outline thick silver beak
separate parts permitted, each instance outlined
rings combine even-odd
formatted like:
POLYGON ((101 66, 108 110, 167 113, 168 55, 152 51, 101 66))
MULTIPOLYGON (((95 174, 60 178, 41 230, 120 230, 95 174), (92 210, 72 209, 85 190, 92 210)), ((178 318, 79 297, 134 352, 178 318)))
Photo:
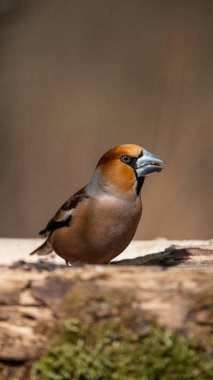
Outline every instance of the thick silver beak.
POLYGON ((144 149, 142 151, 142 155, 137 159, 136 172, 138 177, 143 177, 154 172, 159 172, 163 169, 162 166, 163 165, 166 163, 154 154, 149 152, 144 149))

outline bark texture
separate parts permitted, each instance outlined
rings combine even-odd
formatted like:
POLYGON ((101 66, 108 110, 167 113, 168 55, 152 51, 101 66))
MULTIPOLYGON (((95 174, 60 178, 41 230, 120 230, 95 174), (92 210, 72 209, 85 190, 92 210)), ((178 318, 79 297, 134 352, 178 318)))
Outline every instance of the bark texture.
MULTIPOLYGON (((213 332, 213 252, 212 248, 179 248, 172 247, 162 252, 130 260, 125 260, 106 266, 63 267, 49 263, 34 263, 18 262, 10 267, 0 266, 1 285, 0 290, 0 373, 7 374, 8 368, 29 366, 48 348, 49 333, 67 313, 66 300, 69 295, 74 293, 78 295, 85 291, 89 294, 89 300, 85 306, 85 310, 89 312, 92 303, 98 303, 100 295, 104 299, 106 292, 116 293, 121 290, 133 295, 142 320, 184 331, 189 334, 202 339, 213 332)), ((103 314, 98 318, 106 318, 103 314)), ((92 319, 98 317, 93 315, 92 319)), ((130 304, 130 308, 135 306, 130 304)))

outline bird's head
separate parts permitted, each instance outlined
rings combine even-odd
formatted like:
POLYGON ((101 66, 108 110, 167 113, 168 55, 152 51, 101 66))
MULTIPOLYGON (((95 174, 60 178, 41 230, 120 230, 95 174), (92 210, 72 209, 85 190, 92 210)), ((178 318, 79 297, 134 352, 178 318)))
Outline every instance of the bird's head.
POLYGON ((133 192, 139 195, 145 176, 155 172, 160 172, 164 163, 162 160, 152 153, 139 146, 131 144, 125 144, 123 145, 117 146, 111 149, 104 154, 99 161, 96 169, 100 174, 102 182, 106 188, 112 188, 122 194, 129 194, 133 192))

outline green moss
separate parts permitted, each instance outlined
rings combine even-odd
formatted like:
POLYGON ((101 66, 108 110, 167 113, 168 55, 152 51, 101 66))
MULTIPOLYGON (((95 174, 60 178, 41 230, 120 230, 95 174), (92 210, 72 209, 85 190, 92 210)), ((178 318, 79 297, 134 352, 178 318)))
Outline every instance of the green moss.
POLYGON ((213 366, 210 355, 209 356, 204 352, 191 340, 182 335, 160 327, 147 325, 140 328, 131 329, 123 326, 121 327, 116 324, 109 329, 99 330, 98 335, 95 327, 85 326, 81 327, 79 320, 69 320, 63 327, 57 340, 34 368, 32 378, 46 380, 107 380, 111 379, 118 380, 155 380, 160 379, 164 380, 213 379, 213 366))
POLYGON ((54 336, 48 352, 43 356, 33 369, 31 379, 36 380, 160 380, 208 380, 213 379, 213 364, 211 358, 212 353, 208 346, 202 346, 180 333, 174 332, 169 329, 157 326, 153 323, 149 324, 144 323, 145 315, 141 315, 141 310, 131 292, 124 289, 111 290, 88 283, 74 288, 65 301, 64 306, 64 315, 54 336))

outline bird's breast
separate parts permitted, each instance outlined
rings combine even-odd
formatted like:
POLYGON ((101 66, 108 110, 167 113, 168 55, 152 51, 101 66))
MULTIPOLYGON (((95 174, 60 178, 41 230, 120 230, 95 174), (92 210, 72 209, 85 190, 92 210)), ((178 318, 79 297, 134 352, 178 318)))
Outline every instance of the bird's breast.
POLYGON ((133 202, 126 202, 125 200, 109 199, 91 199, 81 204, 76 210, 70 227, 57 230, 53 233, 52 243, 58 246, 54 248, 60 255, 59 250, 67 256, 79 257, 76 261, 95 262, 105 263, 109 261, 123 251, 131 241, 134 235, 140 219, 142 210, 140 198, 138 198, 133 202))

